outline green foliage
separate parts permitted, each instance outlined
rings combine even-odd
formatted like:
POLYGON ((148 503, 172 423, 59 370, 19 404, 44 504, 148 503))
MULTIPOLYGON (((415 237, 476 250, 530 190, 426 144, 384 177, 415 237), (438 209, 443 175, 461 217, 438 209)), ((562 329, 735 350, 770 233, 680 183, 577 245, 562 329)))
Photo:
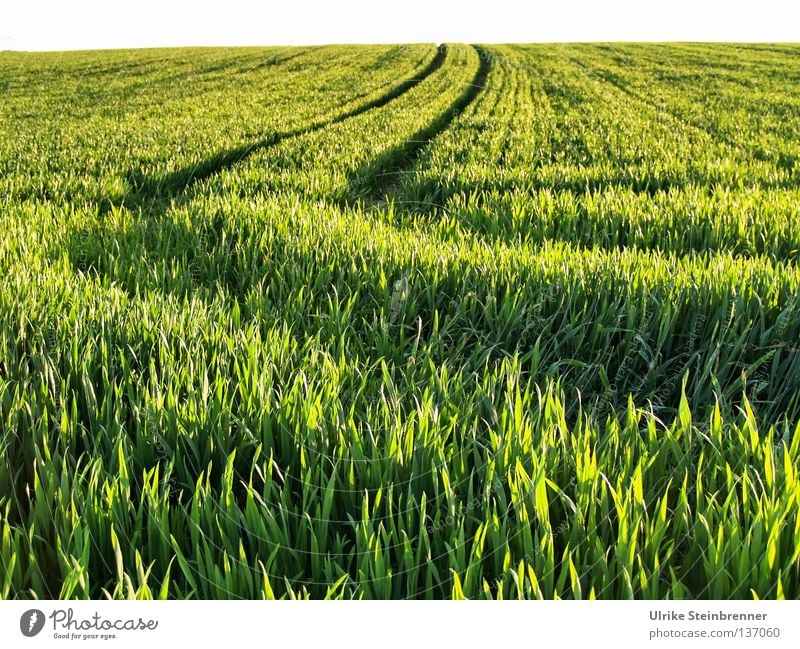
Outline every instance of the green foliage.
POLYGON ((0 229, 0 598, 795 598, 800 596, 800 303, 797 139, 798 51, 708 45, 414 46, 129 51, 54 55, 0 54, 0 229))

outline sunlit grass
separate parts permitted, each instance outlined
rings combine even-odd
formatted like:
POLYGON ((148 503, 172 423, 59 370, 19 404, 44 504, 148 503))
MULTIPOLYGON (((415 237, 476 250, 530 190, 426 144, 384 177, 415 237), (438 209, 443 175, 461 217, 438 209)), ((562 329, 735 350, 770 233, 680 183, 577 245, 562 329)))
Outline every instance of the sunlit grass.
POLYGON ((8 98, 0 127, 0 273, 0 596, 4 598, 795 598, 800 594, 799 487, 800 349, 796 140, 775 127, 799 100, 796 56, 735 52, 727 46, 494 47, 405 47, 125 53, 42 59, 16 73, 15 55, 0 55, 8 98), (727 102, 705 112, 699 108, 709 82, 727 102), (744 115, 757 104, 765 114, 734 132, 730 114, 744 115), (732 57, 750 64, 710 76, 697 57, 713 69, 732 57), (682 78, 664 77, 663 47, 682 78), (780 62, 784 82, 765 73, 780 62))

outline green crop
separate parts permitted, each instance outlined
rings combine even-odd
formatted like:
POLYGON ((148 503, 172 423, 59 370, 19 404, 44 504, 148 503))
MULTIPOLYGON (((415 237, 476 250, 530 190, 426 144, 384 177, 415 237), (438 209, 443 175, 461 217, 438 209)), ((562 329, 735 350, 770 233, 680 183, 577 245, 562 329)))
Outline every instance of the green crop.
POLYGON ((0 413, 0 598, 796 598, 800 596, 800 254, 799 48, 697 44, 490 46, 434 45, 161 50, 0 55, 0 413))

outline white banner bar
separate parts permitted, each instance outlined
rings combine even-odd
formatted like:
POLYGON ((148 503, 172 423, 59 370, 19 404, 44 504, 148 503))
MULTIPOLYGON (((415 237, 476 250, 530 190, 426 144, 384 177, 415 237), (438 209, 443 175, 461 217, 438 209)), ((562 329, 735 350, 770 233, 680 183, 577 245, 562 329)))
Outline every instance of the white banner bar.
POLYGON ((799 647, 800 602, 748 601, 625 602, 615 601, 583 602, 414 602, 281 602, 221 601, 178 602, 54 601, 12 601, 0 603, 0 647, 98 646, 129 647, 157 646, 226 647, 262 646, 266 647, 347 646, 354 649, 362 647, 486 647, 523 646, 640 647, 694 646, 699 647, 799 647))

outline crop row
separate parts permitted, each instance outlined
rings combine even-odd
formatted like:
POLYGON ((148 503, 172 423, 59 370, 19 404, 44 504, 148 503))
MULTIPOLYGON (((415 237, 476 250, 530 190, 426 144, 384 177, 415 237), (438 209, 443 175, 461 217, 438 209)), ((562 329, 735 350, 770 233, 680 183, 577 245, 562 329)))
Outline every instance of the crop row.
POLYGON ((290 48, 191 52, 184 55, 157 50, 144 61, 127 54, 107 54, 94 72, 75 61, 74 68, 53 64, 49 57, 39 61, 36 55, 3 55, 0 59, 0 74, 8 80, 0 120, 7 127, 0 131, 0 198, 18 200, 68 202, 105 208, 137 197, 152 200, 165 190, 179 189, 193 177, 235 162, 261 143, 329 123, 406 87, 407 81, 424 75, 435 58, 434 46, 329 47, 294 50, 290 48))
MULTIPOLYGON (((522 243, 563 240, 587 246, 630 247, 679 253, 727 250, 743 256, 766 255, 779 260, 796 260, 800 242, 796 213, 797 181, 793 171, 751 154, 627 93, 575 62, 585 49, 495 47, 487 50, 492 66, 487 91, 424 152, 417 165, 404 174, 402 191, 396 197, 404 212, 433 212, 430 226, 436 228, 443 213, 448 227, 454 221, 463 229, 522 243), (517 88, 515 96, 502 90, 505 78, 517 88)), ((687 92, 674 92, 678 99, 692 95, 687 92)))
MULTIPOLYGON (((34 100, 28 75, 10 89, 15 109, 44 112, 11 119, 53 148, 65 132, 64 150, 101 161, 97 174, 54 153, 47 182, 33 152, 18 160, 3 195, 0 309, 0 597, 662 598, 796 597, 799 592, 800 319, 795 170, 643 97, 636 71, 623 71, 613 49, 450 45, 444 47, 273 49, 277 64, 261 68, 265 50, 198 53, 203 87, 161 96, 194 62, 171 52, 109 54, 92 82, 93 120, 139 84, 150 96, 122 122, 133 133, 142 114, 159 128, 128 149, 106 155, 112 117, 93 140, 80 140, 85 115, 46 126, 87 60, 68 57, 34 100), (128 179, 102 210, 96 178, 128 179), (245 96, 253 100, 234 129, 228 119, 245 96)), ((797 66, 788 53, 736 50, 737 76, 754 83, 775 55, 790 75, 797 66)), ((687 75, 694 74, 696 49, 678 44, 668 49, 687 75)), ((629 47, 625 54, 650 67, 659 49, 629 47)), ((770 77, 768 109, 780 110, 770 77)))
POLYGON ((139 300, 85 281, 53 283, 51 278, 27 278, 13 289, 50 322, 3 322, 4 333, 18 327, 17 348, 27 350, 21 358, 5 357, 0 388, 4 453, 3 492, 12 480, 18 500, 5 498, 0 556, 3 562, 3 597, 31 592, 62 597, 506 597, 788 597, 797 590, 798 434, 790 425, 761 430, 749 405, 735 420, 723 420, 718 408, 696 423, 683 399, 671 424, 631 405, 603 423, 569 407, 556 384, 540 390, 529 378, 531 359, 515 355, 485 362, 480 371, 470 371, 460 360, 432 362, 423 349, 402 367, 389 358, 373 361, 353 355, 354 333, 344 330, 337 340, 299 336, 287 322, 262 330, 223 300, 165 300, 157 293, 139 300))

